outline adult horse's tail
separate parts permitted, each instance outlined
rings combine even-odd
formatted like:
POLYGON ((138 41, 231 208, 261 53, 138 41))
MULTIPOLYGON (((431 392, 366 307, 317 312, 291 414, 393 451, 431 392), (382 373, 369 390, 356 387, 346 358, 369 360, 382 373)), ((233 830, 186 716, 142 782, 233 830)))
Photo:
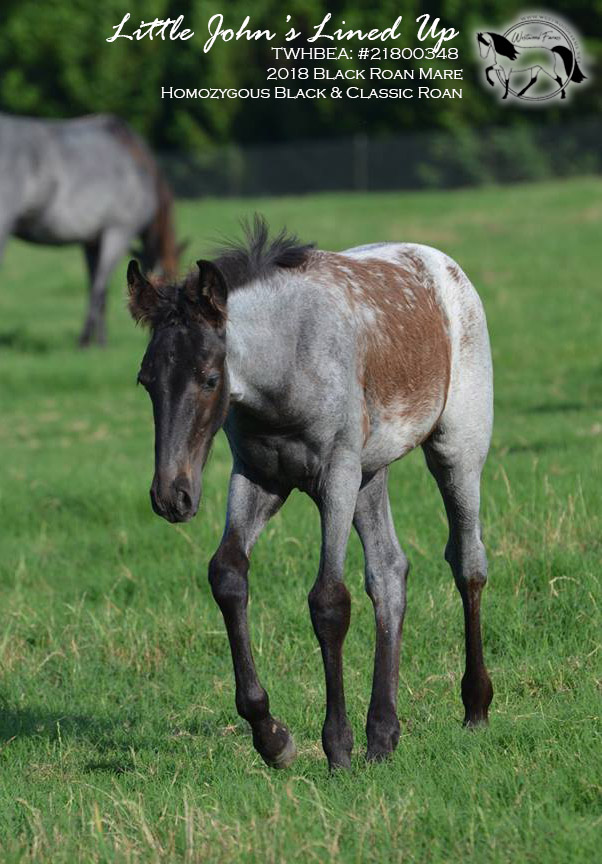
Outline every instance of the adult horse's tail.
POLYGON ((103 119, 108 129, 123 145, 154 186, 156 203, 155 211, 150 222, 141 233, 142 250, 133 250, 135 255, 141 259, 145 268, 152 271, 160 267, 162 274, 170 278, 177 274, 180 249, 176 242, 173 214, 173 196, 169 185, 158 163, 146 143, 120 118, 113 115, 107 115, 103 119))
POLYGON ((156 161, 155 164, 155 182, 157 202, 157 208, 153 220, 141 235, 144 248, 144 260, 149 261, 149 269, 153 269, 158 262, 164 275, 171 279, 176 276, 178 269, 179 248, 176 242, 173 213, 173 196, 169 185, 156 161))
POLYGON ((582 72, 572 51, 565 46, 555 46, 551 50, 559 55, 563 61, 567 75, 573 70, 570 80, 576 83, 580 83, 586 79, 586 77, 582 72))

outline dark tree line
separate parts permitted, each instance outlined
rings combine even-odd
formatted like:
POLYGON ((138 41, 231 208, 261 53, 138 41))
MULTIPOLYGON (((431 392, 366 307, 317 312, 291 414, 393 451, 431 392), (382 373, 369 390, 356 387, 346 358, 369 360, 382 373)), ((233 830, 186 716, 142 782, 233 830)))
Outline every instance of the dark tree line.
MULTIPOLYGON (((565 106, 551 106, 543 112, 530 112, 502 105, 481 87, 482 66, 476 61, 474 31, 504 25, 526 9, 524 0, 433 0, 379 0, 378 4, 355 0, 221 0, 102 0, 3 0, 0 39, 0 110, 46 116, 67 116, 107 110, 124 116, 159 149, 196 151, 230 142, 251 143, 337 136, 365 131, 374 134, 426 129, 457 130, 499 125, 557 124, 579 117, 600 115, 602 98, 596 72, 602 53, 602 0, 555 0, 554 11, 567 17, 581 34, 593 81, 565 106), (464 75, 462 100, 330 101, 161 100, 161 87, 265 87, 265 69, 274 62, 269 42, 241 42, 217 45, 210 53, 202 53, 209 17, 219 11, 237 27, 249 13, 256 28, 268 26, 284 34, 286 13, 290 14, 296 27, 309 34, 327 11, 357 28, 388 27, 402 13, 409 44, 415 44, 415 17, 426 12, 461 31, 453 44, 459 48, 464 75), (187 41, 105 41, 126 10, 132 14, 131 29, 142 19, 185 16, 186 25, 195 30, 195 37, 187 41)), ((341 69, 357 63, 341 61, 341 69)))

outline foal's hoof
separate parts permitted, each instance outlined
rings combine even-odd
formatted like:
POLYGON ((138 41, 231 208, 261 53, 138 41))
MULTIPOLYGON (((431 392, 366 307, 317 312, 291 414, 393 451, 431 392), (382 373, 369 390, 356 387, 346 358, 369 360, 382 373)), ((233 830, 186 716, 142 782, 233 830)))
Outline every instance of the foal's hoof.
POLYGON ((395 740, 386 745, 374 745, 368 746, 366 754, 366 761, 373 763, 382 762, 391 758, 397 746, 397 740, 395 740))
POLYGON ((351 761, 350 754, 346 752, 343 752, 333 757, 328 760, 330 772, 347 771, 351 769, 351 761))
POLYGON ((392 755, 398 744, 400 735, 400 725, 397 716, 392 713, 388 713, 378 719, 369 714, 367 725, 367 741, 368 743, 366 757, 367 761, 372 762, 379 762, 388 758, 392 755))
POLYGON ((288 729, 282 724, 270 717, 269 720, 261 724, 258 728, 254 729, 253 740, 254 746, 268 766, 279 769, 287 768, 296 758, 297 753, 294 741, 288 729))
POLYGON ((297 750, 293 739, 290 734, 283 750, 278 753, 274 756, 266 756, 261 753, 262 757, 268 766, 277 769, 284 769, 289 767, 293 762, 297 755, 297 750))
POLYGON ((465 716, 463 723, 464 727, 469 729, 473 729, 483 728, 488 726, 488 720, 487 711, 483 712, 473 713, 465 716))
POLYGON ((367 749, 365 758, 368 763, 378 763, 383 762, 391 758, 393 753, 393 749, 387 750, 375 750, 367 749))

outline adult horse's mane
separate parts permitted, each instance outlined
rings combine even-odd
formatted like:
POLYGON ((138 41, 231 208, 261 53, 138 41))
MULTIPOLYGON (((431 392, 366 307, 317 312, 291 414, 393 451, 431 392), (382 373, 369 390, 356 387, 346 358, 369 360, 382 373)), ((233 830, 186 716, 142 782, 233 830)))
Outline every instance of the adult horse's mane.
POLYGON ((242 225, 244 237, 242 241, 227 241, 214 252, 214 263, 219 267, 225 278, 230 291, 234 291, 252 282, 269 276, 278 269, 291 269, 303 267, 314 248, 314 244, 304 244, 294 235, 283 229, 274 237, 270 238, 268 224, 262 216, 255 214, 252 222, 243 221, 242 225))
POLYGON ((519 53, 516 47, 504 35, 493 33, 488 31, 487 33, 492 39, 495 52, 512 60, 517 59, 519 53))

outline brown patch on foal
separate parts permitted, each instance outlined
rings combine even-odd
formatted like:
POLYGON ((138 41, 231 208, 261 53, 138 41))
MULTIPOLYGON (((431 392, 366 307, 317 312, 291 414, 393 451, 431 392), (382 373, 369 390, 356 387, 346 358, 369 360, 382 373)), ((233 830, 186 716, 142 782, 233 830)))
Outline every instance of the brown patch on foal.
POLYGON ((323 263, 338 283, 343 282, 352 306, 363 323, 363 367, 360 374, 368 406, 380 406, 379 414, 386 419, 404 418, 418 421, 438 409, 440 414, 444 406, 450 378, 450 345, 447 319, 436 294, 432 277, 419 257, 410 252, 402 252, 394 262, 371 257, 360 259, 333 254, 323 263))

